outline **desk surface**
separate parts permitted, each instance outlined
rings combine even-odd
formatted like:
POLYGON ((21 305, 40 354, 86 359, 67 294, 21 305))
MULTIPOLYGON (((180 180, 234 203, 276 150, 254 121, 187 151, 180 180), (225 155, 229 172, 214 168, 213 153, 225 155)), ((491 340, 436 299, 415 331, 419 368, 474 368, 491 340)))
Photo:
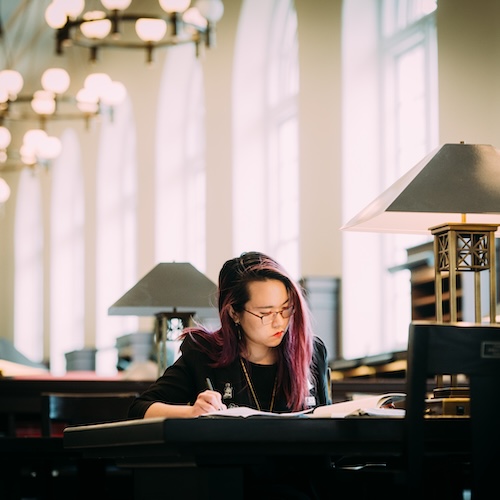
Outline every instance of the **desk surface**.
MULTIPOLYGON (((68 449, 77 449, 90 457, 113 458, 129 462, 149 460, 167 462, 182 459, 198 462, 214 459, 228 462, 241 461, 259 455, 273 456, 294 455, 308 456, 326 454, 332 456, 356 455, 373 456, 400 454, 402 449, 405 419, 362 417, 341 419, 319 418, 304 418, 255 417, 249 418, 150 419, 71 427, 64 430, 64 446, 68 449)), ((426 438, 430 450, 434 453, 469 453, 469 419, 451 419, 426 420, 426 438)))

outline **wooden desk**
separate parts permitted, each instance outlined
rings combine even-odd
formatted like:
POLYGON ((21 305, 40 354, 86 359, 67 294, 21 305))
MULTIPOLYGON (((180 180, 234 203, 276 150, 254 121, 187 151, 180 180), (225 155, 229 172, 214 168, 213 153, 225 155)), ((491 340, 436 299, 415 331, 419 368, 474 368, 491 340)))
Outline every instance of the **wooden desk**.
MULTIPOLYGON (((64 432, 64 445, 67 450, 80 450, 85 458, 113 459, 118 466, 135 469, 135 498, 153 500, 167 498, 197 499, 202 498, 225 498, 233 500, 244 497, 243 488, 246 468, 289 463, 299 470, 314 471, 321 464, 347 459, 355 463, 358 458, 362 463, 368 457, 372 460, 401 457, 404 419, 370 418, 327 419, 319 418, 274 418, 257 417, 248 419, 230 418, 164 419, 140 420, 66 428, 64 432)), ((438 419, 427 422, 427 436, 430 453, 445 460, 467 459, 470 445, 468 441, 469 423, 467 419, 438 419)), ((332 483, 332 491, 337 489, 332 483)))

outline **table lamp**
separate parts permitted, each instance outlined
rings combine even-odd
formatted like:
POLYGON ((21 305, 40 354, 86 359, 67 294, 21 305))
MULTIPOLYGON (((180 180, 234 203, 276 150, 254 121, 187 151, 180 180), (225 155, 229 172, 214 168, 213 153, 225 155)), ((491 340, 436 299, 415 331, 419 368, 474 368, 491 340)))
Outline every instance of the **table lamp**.
POLYGON ((216 315, 215 303, 217 287, 211 280, 189 263, 177 263, 159 263, 108 309, 108 315, 115 315, 155 316, 155 327, 154 335, 158 366, 158 375, 162 374, 167 366, 167 340, 172 340, 176 332, 180 332, 184 326, 188 326, 191 320, 196 317, 208 316, 212 317, 216 315))
MULTIPOLYGON (((474 311, 476 323, 482 323, 480 272, 489 270, 489 323, 496 323, 497 292, 496 287, 495 239, 500 223, 500 151, 489 145, 472 145, 460 143, 442 145, 431 152, 340 229, 354 231, 423 234, 431 233, 434 237, 435 292, 436 298, 436 321, 443 324, 443 276, 448 277, 450 305, 449 322, 457 322, 457 294, 456 281, 458 272, 474 272, 474 311)), ((456 377, 452 376, 452 386, 456 384, 456 377)), ((442 380, 438 380, 438 387, 442 385, 442 380)))
MULTIPOLYGON (((450 283, 450 322, 456 321, 456 272, 472 271, 478 279, 478 273, 486 270, 490 271, 489 315, 491 324, 496 322, 496 290, 495 235, 500 224, 500 152, 490 145, 470 145, 462 144, 446 144, 434 150, 392 185, 357 215, 343 226, 343 230, 397 233, 434 234, 434 258, 436 273, 436 320, 443 323, 442 310, 441 279, 443 273, 449 273, 450 283)), ((475 321, 481 323, 480 289, 475 285, 475 321)))

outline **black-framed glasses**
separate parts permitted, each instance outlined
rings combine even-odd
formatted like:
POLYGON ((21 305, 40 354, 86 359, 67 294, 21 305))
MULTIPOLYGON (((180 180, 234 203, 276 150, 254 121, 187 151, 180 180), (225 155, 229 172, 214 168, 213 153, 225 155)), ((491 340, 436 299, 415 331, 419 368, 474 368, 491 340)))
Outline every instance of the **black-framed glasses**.
POLYGON ((283 319, 287 319, 293 315, 294 309, 292 306, 284 308, 280 311, 264 313, 261 316, 246 309, 242 309, 246 312, 254 316, 259 318, 264 326, 271 324, 279 313, 283 319))

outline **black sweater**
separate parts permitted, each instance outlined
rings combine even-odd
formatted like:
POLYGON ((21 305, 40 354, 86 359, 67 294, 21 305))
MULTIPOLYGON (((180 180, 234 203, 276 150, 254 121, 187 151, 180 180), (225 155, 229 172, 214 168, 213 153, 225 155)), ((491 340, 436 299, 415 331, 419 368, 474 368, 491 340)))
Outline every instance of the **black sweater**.
MULTIPOLYGON (((162 376, 158 379, 131 404, 128 414, 128 418, 143 418, 146 411, 153 402, 162 402, 172 404, 194 404, 199 393, 207 389, 206 382, 207 376, 212 381, 214 389, 222 394, 224 403, 229 407, 238 406, 256 407, 246 382, 239 359, 228 366, 223 368, 212 368, 210 358, 196 346, 191 338, 187 335, 181 346, 181 355, 174 364, 168 367, 162 376)), ((328 389, 327 370, 328 366, 326 348, 322 340, 315 336, 311 370, 313 380, 309 399, 305 407, 313 407, 330 403, 328 389)), ((268 411, 276 373, 276 365, 260 365, 249 363, 248 372, 256 391, 261 409, 268 411)), ((273 412, 288 412, 292 410, 287 406, 283 392, 278 386, 273 408, 273 412)))

